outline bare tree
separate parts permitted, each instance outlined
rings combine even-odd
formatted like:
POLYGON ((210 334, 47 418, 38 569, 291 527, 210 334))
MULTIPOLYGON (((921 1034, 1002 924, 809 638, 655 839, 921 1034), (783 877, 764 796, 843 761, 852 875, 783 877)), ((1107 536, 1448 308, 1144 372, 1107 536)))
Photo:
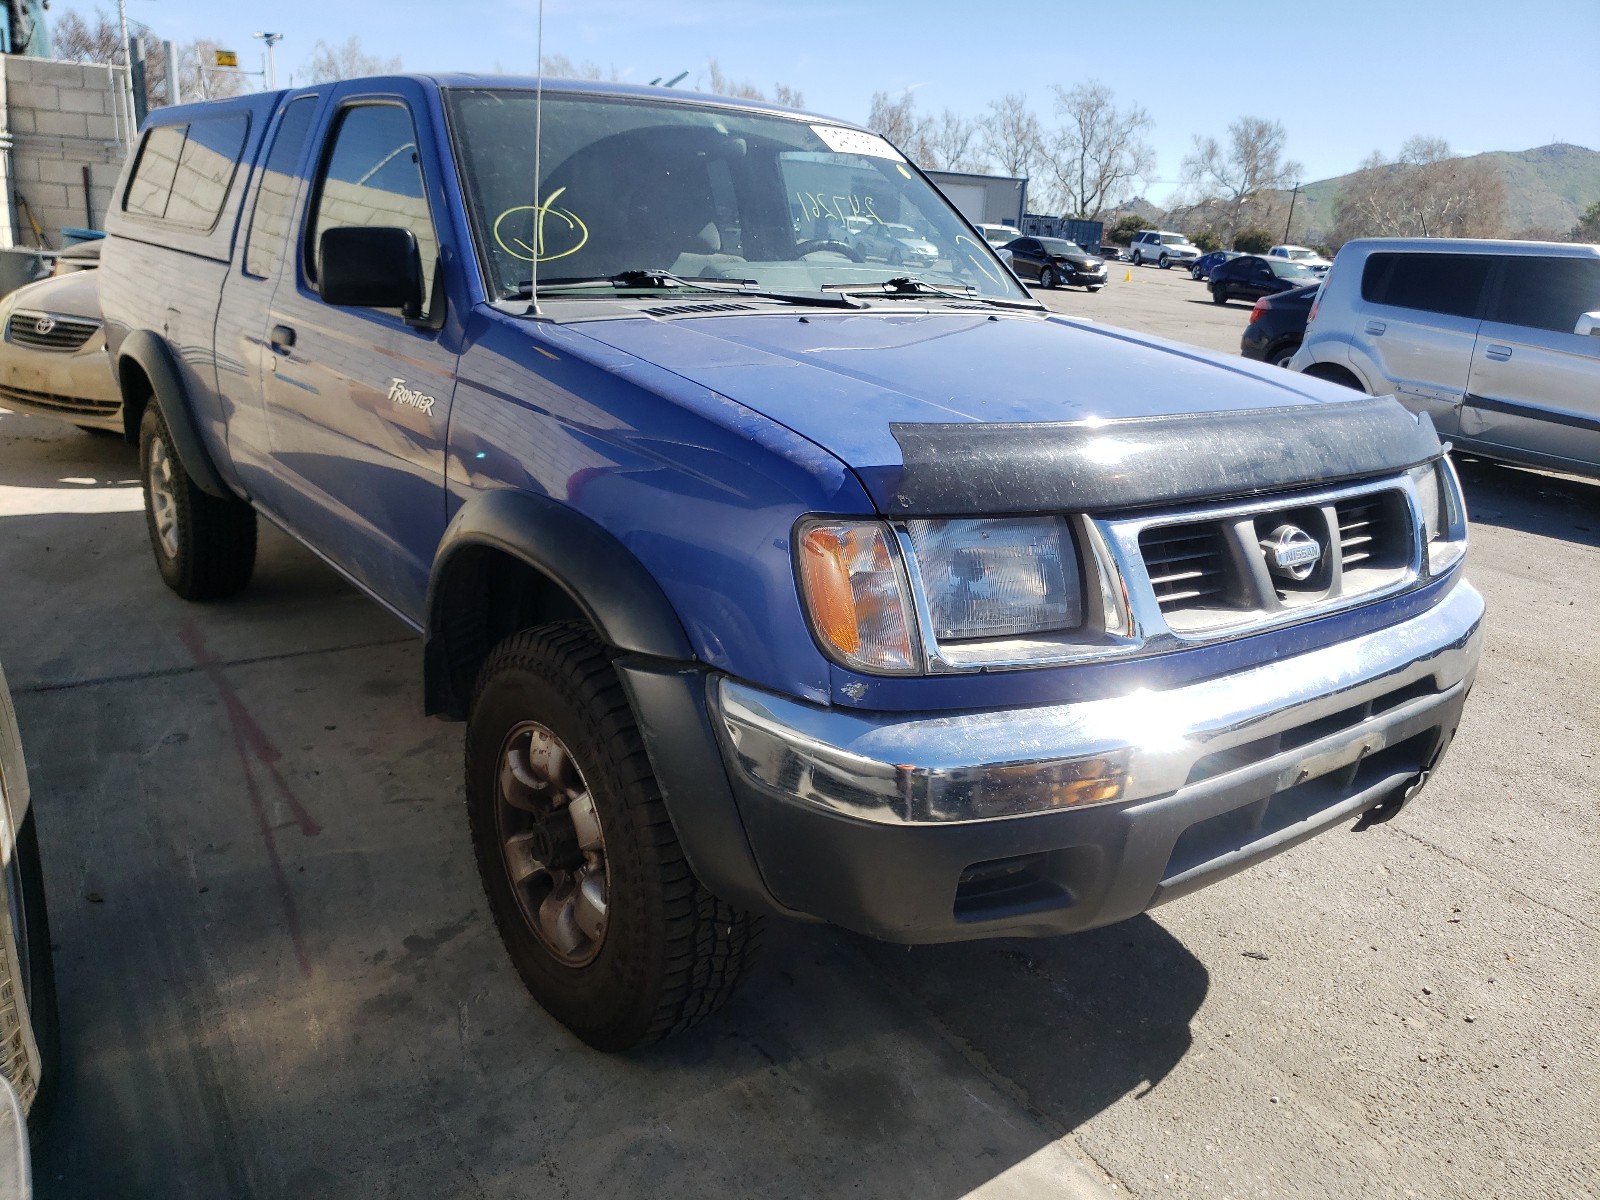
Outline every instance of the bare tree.
POLYGON ((977 122, 963 117, 946 107, 937 119, 929 123, 926 140, 931 154, 925 165, 948 171, 980 173, 988 169, 988 161, 979 143, 980 129, 977 122))
POLYGON ((1136 179, 1153 174, 1155 161, 1154 149, 1140 136, 1154 124, 1146 111, 1138 104, 1119 110, 1110 87, 1093 79, 1069 90, 1054 84, 1055 108, 1065 124, 1048 138, 1050 167, 1066 214, 1093 220, 1128 196, 1136 179))
POLYGON ((875 92, 872 97, 866 125, 897 146, 916 162, 929 162, 935 157, 931 143, 931 122, 916 112, 913 93, 908 90, 897 100, 891 100, 887 92, 875 92))
POLYGON ((320 39, 314 44, 310 60, 303 69, 301 83, 312 84, 365 76, 397 73, 402 67, 401 59, 397 56, 386 58, 365 53, 359 36, 353 35, 341 44, 333 47, 320 39))
POLYGON ((1418 135, 1405 142, 1397 161, 1386 161, 1377 151, 1367 157, 1347 183, 1336 204, 1334 239, 1339 244, 1357 236, 1486 237, 1505 233, 1506 197, 1504 177, 1486 160, 1455 157, 1443 139, 1418 135))
POLYGON ((1035 114, 1029 109, 1026 96, 1021 93, 1010 93, 987 105, 979 146, 986 159, 995 162, 1003 174, 1015 177, 1029 177, 1041 157, 1044 140, 1042 128, 1035 114))
POLYGON ((593 61, 585 61, 580 65, 565 54, 557 53, 545 55, 543 61, 543 72, 546 77, 600 81, 606 79, 616 81, 620 78, 614 66, 610 69, 609 74, 593 61))
MULTIPOLYGON (((180 69, 176 94, 169 94, 166 77, 166 62, 159 38, 147 28, 136 27, 133 34, 143 46, 146 100, 149 107, 188 100, 233 96, 245 91, 249 77, 236 70, 213 67, 220 43, 209 39, 196 39, 174 48, 180 69)), ((61 58, 82 63, 121 64, 126 62, 117 23, 105 11, 98 11, 91 22, 68 10, 54 23, 53 40, 55 53, 61 58)))
POLYGON ((1278 201, 1273 191, 1284 188, 1297 179, 1303 170, 1301 164, 1282 158, 1287 134, 1280 122, 1246 116, 1229 125, 1226 146, 1211 137, 1195 136, 1193 153, 1183 160, 1184 180, 1202 201, 1215 198, 1223 203, 1225 240, 1230 242, 1247 220, 1259 223, 1268 220, 1278 201))
POLYGON ((749 81, 735 80, 725 74, 716 59, 712 57, 707 64, 706 86, 703 90, 717 95, 761 101, 772 101, 785 107, 800 108, 804 106, 803 92, 784 83, 775 84, 774 95, 770 97, 761 89, 749 81))
POLYGON ((179 100, 184 101, 223 98, 242 94, 249 88, 251 76, 236 68, 220 68, 215 65, 217 52, 225 48, 214 39, 194 39, 176 48, 179 67, 179 100))

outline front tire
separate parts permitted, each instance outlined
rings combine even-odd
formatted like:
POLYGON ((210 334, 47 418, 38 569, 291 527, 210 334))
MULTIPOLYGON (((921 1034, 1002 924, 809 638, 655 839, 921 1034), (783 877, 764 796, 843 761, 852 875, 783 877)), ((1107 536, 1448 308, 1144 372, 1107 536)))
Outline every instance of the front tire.
POLYGON ((1211 290, 1211 294, 1213 302, 1218 305, 1225 305, 1228 301, 1229 297, 1225 288, 1213 284, 1211 290))
POLYGON ((257 532, 255 512, 246 501, 210 496, 194 484, 179 460, 167 425, 155 400, 149 401, 140 422, 140 463, 148 531, 158 568, 166 584, 181 597, 195 601, 217 600, 233 595, 248 584, 255 563, 257 532))
POLYGON ((502 941, 525 986, 544 1009, 592 1047, 606 1051, 626 1050, 686 1029, 723 1006, 755 954, 760 921, 717 900, 695 878, 678 843, 627 697, 604 647, 584 628, 560 624, 527 630, 503 640, 482 667, 470 713, 466 742, 466 792, 469 821, 479 872, 502 941))
POLYGON ((1163 253, 1158 260, 1158 265, 1160 269, 1165 270, 1169 269, 1171 265, 1169 256, 1163 253))
POLYGON ((1043 289, 1053 289, 1057 287, 1057 278, 1053 268, 1047 267, 1040 272, 1040 284, 1043 289))

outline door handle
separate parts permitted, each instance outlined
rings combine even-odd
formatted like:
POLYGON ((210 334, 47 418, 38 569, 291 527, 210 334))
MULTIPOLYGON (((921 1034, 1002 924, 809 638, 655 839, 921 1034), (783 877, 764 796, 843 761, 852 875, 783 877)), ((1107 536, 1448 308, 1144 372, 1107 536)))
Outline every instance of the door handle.
POLYGON ((1380 336, 1386 331, 1386 323, 1379 321, 1373 320, 1367 322, 1365 328, 1366 333, 1376 336, 1380 336))
POLYGON ((1512 355, 1512 347, 1496 344, 1489 344, 1486 348, 1486 356, 1490 359, 1496 361, 1507 361, 1512 355))
POLYGON ((274 352, 286 355, 296 342, 296 334, 294 328, 281 324, 272 327, 270 334, 270 344, 274 352))

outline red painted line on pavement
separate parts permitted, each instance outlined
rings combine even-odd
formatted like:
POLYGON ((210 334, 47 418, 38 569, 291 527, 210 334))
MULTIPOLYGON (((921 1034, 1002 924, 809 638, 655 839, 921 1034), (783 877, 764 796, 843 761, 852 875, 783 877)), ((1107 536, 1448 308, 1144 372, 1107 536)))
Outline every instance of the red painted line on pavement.
POLYGON ((251 756, 259 761, 295 815, 295 821, 304 836, 316 836, 322 829, 295 797, 275 765, 281 756, 225 677, 220 663, 211 655, 197 626, 191 621, 180 630, 180 639, 210 680, 224 704, 251 805, 268 858, 295 957, 303 977, 310 978, 313 971, 302 933, 298 910, 276 842, 266 802, 251 768, 251 756))
POLYGON ((195 622, 188 622, 181 628, 179 636, 198 666, 203 669, 222 699, 236 733, 267 770, 274 784, 305 836, 315 836, 321 833, 321 826, 299 800, 277 769, 276 764, 281 758, 281 753, 259 725, 224 675, 221 665, 210 652, 195 622))

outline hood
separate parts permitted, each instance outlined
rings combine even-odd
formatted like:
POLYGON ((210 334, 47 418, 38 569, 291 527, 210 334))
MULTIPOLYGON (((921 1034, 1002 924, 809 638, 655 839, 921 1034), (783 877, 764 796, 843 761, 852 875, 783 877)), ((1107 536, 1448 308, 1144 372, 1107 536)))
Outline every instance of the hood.
POLYGON ((1067 254, 1055 256, 1059 260, 1064 261, 1077 268, 1094 267, 1102 262, 1101 258, 1086 254, 1067 254))
POLYGON ((67 316, 81 317, 97 321, 101 318, 97 270, 72 271, 62 276, 43 279, 26 285, 3 298, 6 308, 36 309, 67 316))
MULTIPOLYGON (((1416 428, 1417 421, 1391 399, 1379 401, 1277 369, 1103 327, 1023 314, 959 313, 784 314, 591 321, 568 326, 728 397, 821 445, 855 470, 881 511, 910 513, 906 472, 913 456, 966 460, 971 493, 958 504, 946 494, 946 511, 1020 511, 1050 507, 1060 500, 1060 486, 1024 490, 1016 485, 1015 466, 1052 439, 1074 443, 1085 481, 1115 474, 1120 502, 1129 504, 1146 482, 1152 500, 1172 491, 1156 482, 1170 456, 1204 443, 1205 469, 1232 493, 1381 470, 1389 459, 1340 472, 1337 462, 1354 441, 1381 441, 1411 465, 1426 457, 1401 430, 1339 427, 1342 413, 1375 403, 1393 408, 1387 419, 1416 428), (1222 446, 1200 437, 1212 417, 1232 431, 1257 426, 1283 445, 1261 446, 1255 434, 1222 446), (1298 423, 1254 418, 1325 408, 1326 418, 1298 423), (984 426, 1010 429, 1005 438, 988 429, 977 442, 971 436, 984 426)), ((922 489, 915 506, 935 511, 942 499, 922 489)), ((1070 473, 1059 459, 1054 474, 1070 473)))

